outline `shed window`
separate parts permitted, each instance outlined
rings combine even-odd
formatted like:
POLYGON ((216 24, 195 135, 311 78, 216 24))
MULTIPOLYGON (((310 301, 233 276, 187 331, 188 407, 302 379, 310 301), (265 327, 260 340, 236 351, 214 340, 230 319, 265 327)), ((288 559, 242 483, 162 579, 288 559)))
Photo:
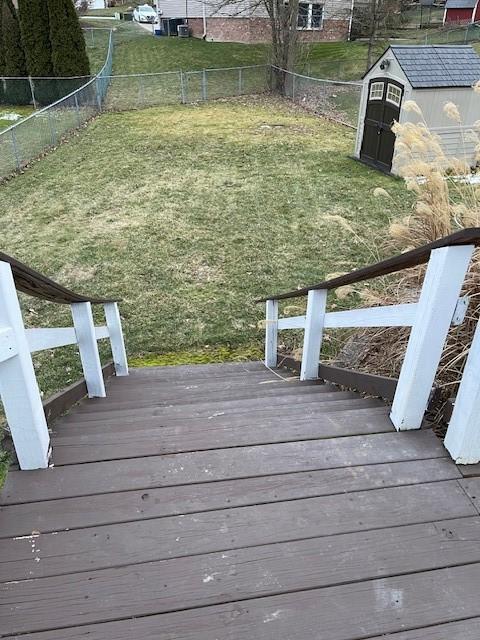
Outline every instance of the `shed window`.
POLYGON ((400 105, 401 101, 402 94, 402 90, 397 86, 389 83, 387 89, 387 93, 386 100, 398 106, 400 105))
POLYGON ((314 30, 322 28, 323 18, 323 5, 321 4, 301 2, 299 3, 297 25, 298 29, 307 30, 314 30))
POLYGON ((381 100, 383 99, 384 87, 384 83, 382 82, 373 82, 370 87, 369 100, 381 100))

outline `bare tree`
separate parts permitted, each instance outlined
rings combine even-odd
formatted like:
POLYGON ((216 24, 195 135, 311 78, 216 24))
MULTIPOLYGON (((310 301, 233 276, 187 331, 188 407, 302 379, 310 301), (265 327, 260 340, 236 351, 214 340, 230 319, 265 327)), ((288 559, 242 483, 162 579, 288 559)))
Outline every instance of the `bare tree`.
POLYGON ((364 37, 368 38, 368 43, 366 69, 368 70, 372 65, 375 59, 376 53, 376 47, 379 41, 386 37, 388 29, 395 17, 399 16, 400 12, 401 0, 368 0, 364 2, 358 2, 353 13, 353 22, 352 27, 353 35, 357 37, 364 37))
POLYGON ((255 15, 259 17, 264 17, 268 20, 271 31, 271 63, 274 67, 273 74, 273 88, 284 93, 286 76, 285 71, 293 71, 297 60, 299 39, 298 19, 299 11, 299 0, 203 0, 212 9, 214 14, 221 15, 227 11, 229 16, 238 17, 255 15))

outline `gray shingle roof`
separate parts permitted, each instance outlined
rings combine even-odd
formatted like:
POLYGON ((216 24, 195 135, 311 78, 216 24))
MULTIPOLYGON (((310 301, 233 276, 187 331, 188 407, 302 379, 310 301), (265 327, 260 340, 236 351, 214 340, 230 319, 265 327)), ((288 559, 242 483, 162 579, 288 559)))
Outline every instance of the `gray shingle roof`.
POLYGON ((472 9, 476 6, 477 0, 447 0, 446 5, 446 9, 472 9))
POLYGON ((390 48, 413 88, 456 87, 470 87, 480 79, 480 58, 470 45, 427 45, 423 46, 411 45, 392 45, 390 48))

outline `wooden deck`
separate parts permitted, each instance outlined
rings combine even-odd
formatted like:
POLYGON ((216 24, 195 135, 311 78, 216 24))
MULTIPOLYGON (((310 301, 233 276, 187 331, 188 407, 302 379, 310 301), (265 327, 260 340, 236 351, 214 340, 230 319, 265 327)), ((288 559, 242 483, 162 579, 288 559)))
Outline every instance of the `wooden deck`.
POLYGON ((46 471, 10 472, 1 497, 0 528, 0 637, 45 640, 350 640, 389 638, 393 640, 476 640, 480 639, 480 478, 464 478, 431 430, 395 433, 388 418, 388 408, 378 400, 361 398, 328 385, 281 380, 258 363, 133 370, 130 377, 111 380, 107 399, 85 400, 54 426, 54 467, 46 471))

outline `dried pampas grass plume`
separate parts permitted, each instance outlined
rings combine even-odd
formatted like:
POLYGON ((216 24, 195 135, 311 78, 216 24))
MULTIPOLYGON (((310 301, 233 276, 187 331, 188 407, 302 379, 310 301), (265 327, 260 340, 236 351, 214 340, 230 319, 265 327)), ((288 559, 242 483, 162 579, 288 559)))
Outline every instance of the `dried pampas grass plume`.
POLYGON ((454 121, 459 123, 462 121, 460 113, 457 106, 452 102, 448 102, 444 104, 443 110, 447 117, 454 121))
POLYGON ((408 100, 404 102, 403 107, 402 107, 404 111, 409 112, 413 112, 423 117, 423 114, 421 109, 417 103, 412 100, 408 100))

